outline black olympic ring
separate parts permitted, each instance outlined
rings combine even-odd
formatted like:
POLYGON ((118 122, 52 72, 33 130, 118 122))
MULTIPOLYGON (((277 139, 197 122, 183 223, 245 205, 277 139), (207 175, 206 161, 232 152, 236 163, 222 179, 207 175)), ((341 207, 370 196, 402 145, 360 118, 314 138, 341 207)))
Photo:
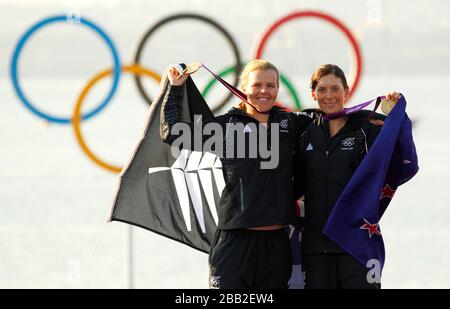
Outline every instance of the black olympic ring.
MULTIPOLYGON (((187 15, 182 13, 180 14, 171 15, 158 22, 147 31, 139 43, 137 51, 134 60, 134 64, 140 65, 140 62, 143 49, 147 41, 154 32, 162 26, 172 21, 180 19, 195 19, 207 23, 220 32, 226 39, 232 49, 235 61, 235 72, 241 72, 241 60, 238 47, 234 40, 231 36, 223 27, 213 20, 207 17, 201 15, 188 13, 187 15)), ((139 92, 147 103, 150 105, 152 103, 152 99, 147 94, 143 87, 140 76, 136 75, 134 78, 139 92)), ((226 104, 233 95, 231 91, 221 102, 212 109, 212 113, 216 111, 226 104)), ((233 84, 236 88, 239 83, 239 74, 236 73, 233 84)))

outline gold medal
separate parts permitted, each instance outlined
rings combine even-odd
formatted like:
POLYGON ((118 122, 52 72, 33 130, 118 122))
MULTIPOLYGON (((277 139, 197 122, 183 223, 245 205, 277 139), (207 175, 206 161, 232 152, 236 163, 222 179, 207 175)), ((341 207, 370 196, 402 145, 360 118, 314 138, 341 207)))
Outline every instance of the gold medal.
POLYGON ((173 68, 177 70, 179 74, 177 78, 179 79, 185 75, 189 75, 196 72, 202 65, 203 64, 195 62, 193 63, 187 64, 181 65, 183 64, 175 64, 171 66, 173 68), (183 68, 184 66, 184 70, 183 68))
POLYGON ((196 72, 202 65, 201 63, 195 62, 193 63, 191 63, 187 64, 185 69, 183 73, 184 74, 192 74, 196 72))
POLYGON ((386 115, 390 115, 389 114, 393 108, 395 106, 396 102, 391 100, 385 99, 384 98, 381 102, 381 109, 386 115))

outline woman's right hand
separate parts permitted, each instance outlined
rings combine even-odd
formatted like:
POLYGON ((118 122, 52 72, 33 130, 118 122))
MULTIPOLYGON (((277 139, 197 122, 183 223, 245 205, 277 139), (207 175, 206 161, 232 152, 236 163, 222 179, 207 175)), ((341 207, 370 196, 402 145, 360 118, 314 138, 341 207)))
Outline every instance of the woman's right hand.
POLYGON ((168 70, 168 77, 170 84, 174 86, 178 86, 183 85, 189 75, 187 74, 180 74, 176 68, 172 66, 170 66, 168 70))

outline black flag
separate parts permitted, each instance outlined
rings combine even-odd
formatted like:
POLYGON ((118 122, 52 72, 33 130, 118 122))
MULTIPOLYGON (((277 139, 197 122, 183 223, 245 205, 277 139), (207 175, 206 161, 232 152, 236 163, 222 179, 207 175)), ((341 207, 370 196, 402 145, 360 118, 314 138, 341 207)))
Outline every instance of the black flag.
MULTIPOLYGON (((180 156, 172 157, 171 146, 162 142, 160 135, 160 110, 169 85, 166 73, 161 82, 160 92, 155 98, 150 108, 148 118, 141 138, 129 162, 124 168, 119 176, 117 187, 111 208, 110 221, 119 221, 138 226, 185 244, 204 252, 209 252, 210 244, 217 227, 217 204, 225 184, 219 158, 215 154, 195 151, 182 150, 180 156)), ((208 122, 215 118, 191 78, 189 76, 185 83, 182 106, 183 122, 193 123, 194 115, 202 115, 203 121, 208 122)))

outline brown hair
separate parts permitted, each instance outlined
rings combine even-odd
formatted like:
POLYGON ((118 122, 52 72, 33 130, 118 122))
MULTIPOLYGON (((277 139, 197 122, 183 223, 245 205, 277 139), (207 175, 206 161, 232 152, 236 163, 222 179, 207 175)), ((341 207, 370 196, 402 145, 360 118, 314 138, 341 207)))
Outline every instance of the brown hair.
POLYGON ((279 74, 278 70, 273 64, 266 60, 259 59, 255 59, 247 63, 247 64, 243 69, 240 76, 241 81, 242 85, 242 89, 244 90, 248 82, 248 76, 250 72, 257 70, 273 70, 276 72, 277 76, 277 86, 279 86, 279 74))
POLYGON ((343 85, 345 89, 348 89, 349 87, 344 73, 340 67, 336 65, 332 64, 322 64, 315 70, 311 78, 311 81, 310 86, 313 91, 315 90, 320 79, 325 76, 332 74, 339 78, 342 82, 343 85))

